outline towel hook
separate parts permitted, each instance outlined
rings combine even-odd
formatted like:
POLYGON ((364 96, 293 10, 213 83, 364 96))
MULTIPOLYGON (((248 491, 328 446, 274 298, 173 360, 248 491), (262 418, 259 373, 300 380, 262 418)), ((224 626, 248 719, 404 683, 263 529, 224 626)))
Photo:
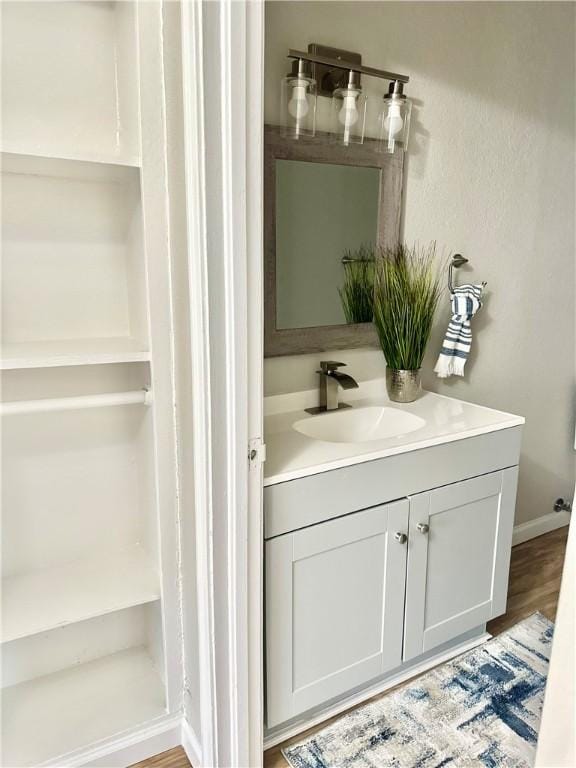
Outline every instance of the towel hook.
MULTIPOLYGON (((468 259, 457 253, 452 258, 449 266, 448 277, 448 286, 450 293, 454 293, 453 276, 453 269, 461 267, 469 261, 468 259)), ((484 280, 481 285, 484 287, 488 284, 484 280)))

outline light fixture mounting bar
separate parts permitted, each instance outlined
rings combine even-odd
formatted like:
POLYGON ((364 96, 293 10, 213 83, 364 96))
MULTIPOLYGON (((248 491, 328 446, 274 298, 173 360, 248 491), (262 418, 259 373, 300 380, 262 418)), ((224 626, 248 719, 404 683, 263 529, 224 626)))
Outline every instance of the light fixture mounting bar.
POLYGON ((351 70, 369 76, 376 77, 392 81, 398 81, 404 83, 409 83, 409 76, 377 69, 344 60, 329 57, 293 49, 289 49, 288 58, 301 59, 330 67, 346 70, 351 70))

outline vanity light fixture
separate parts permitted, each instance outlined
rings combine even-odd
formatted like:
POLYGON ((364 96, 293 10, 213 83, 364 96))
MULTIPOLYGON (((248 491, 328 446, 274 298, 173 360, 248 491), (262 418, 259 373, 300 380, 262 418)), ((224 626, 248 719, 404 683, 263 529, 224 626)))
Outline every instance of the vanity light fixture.
POLYGON ((307 52, 290 49, 287 56, 293 59, 292 70, 282 81, 282 134, 296 139, 303 135, 315 135, 316 95, 332 96, 332 138, 345 145, 352 143, 363 143, 366 117, 366 97, 362 94, 361 75, 385 79, 391 82, 379 115, 377 140, 379 150, 393 153, 398 146, 405 151, 407 144, 411 103, 403 93, 403 86, 410 80, 407 75, 377 69, 362 65, 361 54, 312 43, 307 52))
POLYGON ((395 149, 399 146, 406 151, 408 141, 411 109, 411 101, 403 94, 403 83, 397 80, 390 82, 388 91, 383 98, 383 103, 379 118, 379 150, 388 153, 394 153, 395 149))
POLYGON ((353 70, 349 70, 347 83, 344 87, 336 88, 333 92, 332 99, 333 121, 332 133, 336 140, 346 146, 352 143, 363 143, 364 135, 366 108, 366 98, 362 93, 362 88, 360 84, 360 75, 353 70))
POLYGON ((286 75, 281 84, 282 90, 282 134, 296 139, 306 135, 315 136, 316 100, 316 82, 311 73, 311 63, 301 58, 296 58, 292 63, 291 72, 286 75))

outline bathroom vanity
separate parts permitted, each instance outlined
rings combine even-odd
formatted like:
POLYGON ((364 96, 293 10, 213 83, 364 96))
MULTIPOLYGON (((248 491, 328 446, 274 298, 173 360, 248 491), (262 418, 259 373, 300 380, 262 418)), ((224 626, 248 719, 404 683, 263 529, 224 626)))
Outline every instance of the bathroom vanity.
POLYGON ((348 396, 353 408, 315 416, 305 413, 317 392, 267 398, 265 420, 267 455, 264 495, 265 534, 266 719, 268 746, 484 639, 486 622, 505 611, 522 425, 520 417, 430 393, 411 404, 398 406, 387 401, 383 382, 369 382, 348 396))

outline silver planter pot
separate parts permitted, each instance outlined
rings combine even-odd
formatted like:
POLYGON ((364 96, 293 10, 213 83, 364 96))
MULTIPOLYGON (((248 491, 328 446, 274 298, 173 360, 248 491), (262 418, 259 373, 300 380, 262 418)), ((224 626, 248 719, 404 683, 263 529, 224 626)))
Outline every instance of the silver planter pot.
POLYGON ((415 401, 419 396, 421 392, 421 379, 420 370, 400 370, 386 367, 386 384, 388 395, 392 402, 407 403, 415 401))

